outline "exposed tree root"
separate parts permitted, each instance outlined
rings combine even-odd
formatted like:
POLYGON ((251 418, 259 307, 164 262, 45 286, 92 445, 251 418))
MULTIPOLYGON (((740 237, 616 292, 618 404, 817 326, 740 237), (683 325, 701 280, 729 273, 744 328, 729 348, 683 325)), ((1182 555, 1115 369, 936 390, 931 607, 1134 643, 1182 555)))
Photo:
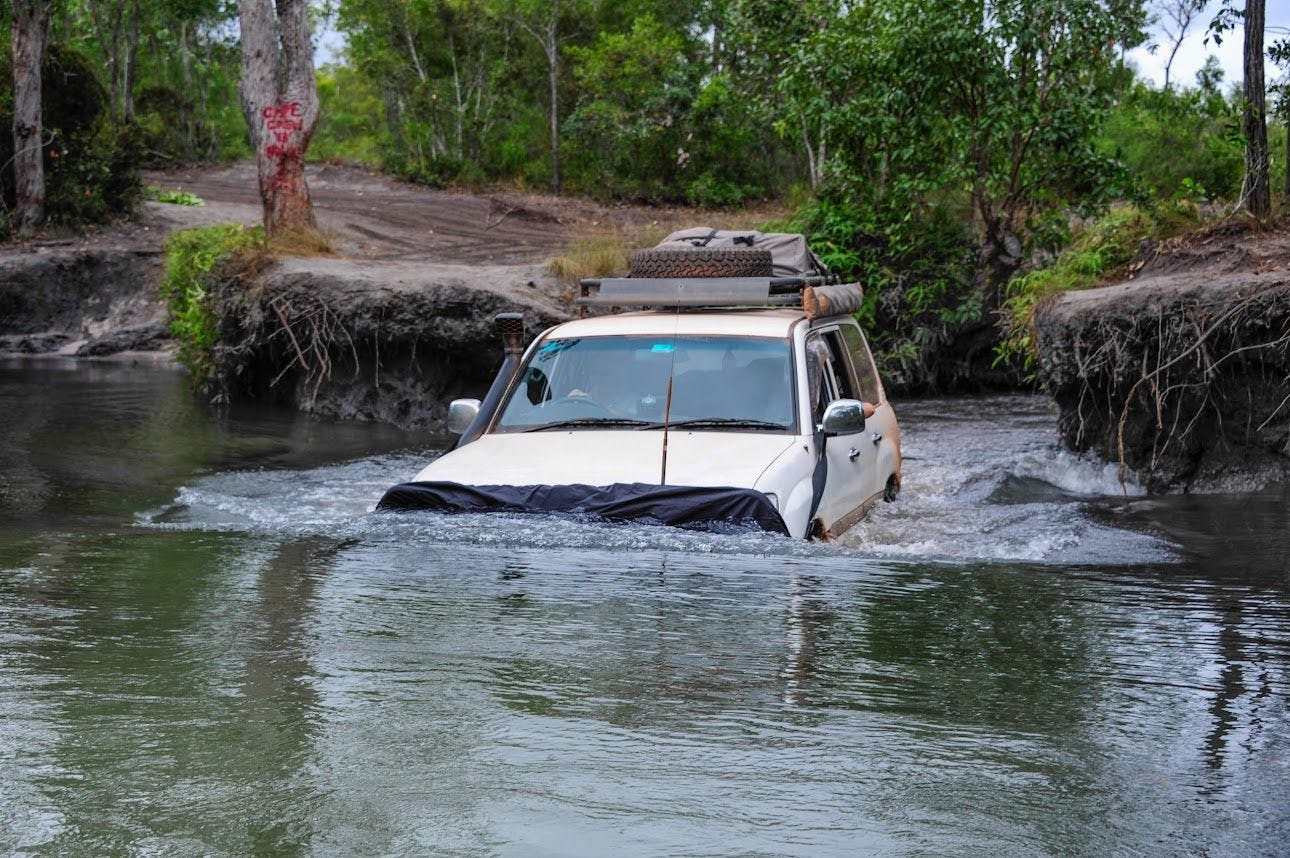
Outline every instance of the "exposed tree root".
POLYGON ((1042 313, 1038 326, 1042 344, 1041 379, 1062 408, 1062 433, 1067 444, 1077 450, 1096 450, 1119 465, 1122 484, 1135 469, 1153 490, 1190 486, 1202 467, 1226 458, 1240 458, 1252 453, 1290 457, 1290 315, 1290 288, 1278 288, 1174 297, 1159 294, 1107 303, 1105 307, 1042 313))
POLYGON ((353 363, 353 378, 357 378, 360 366, 358 350, 340 315, 319 296, 276 296, 267 303, 273 311, 279 325, 267 338, 271 342, 283 335, 291 343, 293 356, 270 381, 269 386, 274 388, 287 373, 297 368, 304 373, 304 383, 311 391, 306 405, 312 410, 322 383, 331 377, 333 365, 332 355, 343 339, 353 363), (296 306, 297 302, 303 303, 302 309, 296 306))

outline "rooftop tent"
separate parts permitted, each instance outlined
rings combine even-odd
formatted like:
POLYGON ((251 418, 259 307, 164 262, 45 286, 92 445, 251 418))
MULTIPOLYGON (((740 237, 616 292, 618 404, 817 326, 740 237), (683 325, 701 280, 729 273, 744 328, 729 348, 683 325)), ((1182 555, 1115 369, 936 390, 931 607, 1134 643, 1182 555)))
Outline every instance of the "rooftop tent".
POLYGON ((706 227, 692 227, 671 233, 657 245, 657 249, 692 247, 704 247, 714 249, 744 247, 771 251, 775 277, 799 277, 817 275, 827 275, 828 271, 809 247, 805 235, 790 233, 765 233, 752 230, 717 230, 706 227))

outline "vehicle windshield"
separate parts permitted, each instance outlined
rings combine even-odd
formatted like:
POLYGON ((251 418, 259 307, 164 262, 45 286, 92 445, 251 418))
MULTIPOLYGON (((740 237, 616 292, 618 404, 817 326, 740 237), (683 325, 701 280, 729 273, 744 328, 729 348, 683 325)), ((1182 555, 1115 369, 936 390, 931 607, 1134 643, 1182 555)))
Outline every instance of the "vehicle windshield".
POLYGON ((526 366, 495 427, 497 431, 537 431, 544 428, 658 428, 664 420, 670 374, 673 378, 669 423, 696 429, 751 431, 786 431, 795 427, 788 340, 766 338, 664 335, 660 336, 611 336, 545 340, 526 366))

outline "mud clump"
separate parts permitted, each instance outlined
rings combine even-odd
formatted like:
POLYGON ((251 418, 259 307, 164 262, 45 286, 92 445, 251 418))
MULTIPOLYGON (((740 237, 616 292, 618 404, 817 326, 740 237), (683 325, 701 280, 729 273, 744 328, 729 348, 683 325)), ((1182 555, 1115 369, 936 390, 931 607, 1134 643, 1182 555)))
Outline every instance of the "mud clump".
POLYGON ((1136 472, 1150 492, 1238 489, 1285 479, 1290 473, 1290 240, 1282 233, 1211 248, 1187 248, 1152 260, 1134 280, 1102 288, 1066 293, 1038 307, 1035 318, 1041 385, 1060 407, 1059 427, 1063 442, 1075 452, 1091 451, 1136 472))
POLYGON ((548 277, 540 267, 517 265, 488 266, 388 263, 330 259, 297 259, 277 263, 251 280, 230 277, 221 283, 216 296, 221 323, 214 355, 216 399, 246 398, 283 403, 303 411, 339 418, 390 423, 403 427, 443 428, 448 401, 459 396, 483 396, 501 361, 500 343, 492 321, 497 312, 522 312, 531 334, 571 316, 567 285, 548 277))

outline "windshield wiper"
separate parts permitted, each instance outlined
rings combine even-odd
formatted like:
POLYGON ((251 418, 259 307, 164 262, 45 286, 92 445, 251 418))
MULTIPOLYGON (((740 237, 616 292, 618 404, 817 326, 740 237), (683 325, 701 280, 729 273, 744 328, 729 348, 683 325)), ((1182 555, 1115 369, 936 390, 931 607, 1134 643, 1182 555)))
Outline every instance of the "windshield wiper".
POLYGON ((651 426, 647 421, 623 418, 605 418, 585 417, 557 421, 524 428, 522 432, 532 432, 557 429, 598 426, 617 427, 646 427, 651 426))
MULTIPOLYGON (((763 429, 781 431, 788 429, 786 425, 773 422, 752 419, 716 417, 714 418, 700 418, 672 421, 666 424, 669 428, 722 428, 745 429, 763 429)), ((649 429, 659 429, 664 428, 665 423, 659 422, 648 425, 649 429)))

